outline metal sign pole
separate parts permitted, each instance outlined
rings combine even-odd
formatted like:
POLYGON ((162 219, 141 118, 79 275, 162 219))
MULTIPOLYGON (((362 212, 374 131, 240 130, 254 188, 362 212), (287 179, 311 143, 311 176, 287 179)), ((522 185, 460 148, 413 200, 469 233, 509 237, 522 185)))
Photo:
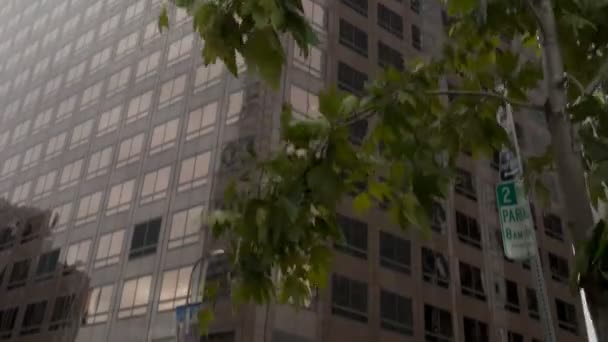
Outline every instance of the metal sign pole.
MULTIPOLYGON (((544 330, 545 342, 556 342, 556 339, 550 305, 546 289, 545 278, 543 273, 541 260, 538 252, 531 254, 531 270, 533 281, 535 285, 540 317, 544 330)), ((517 163, 517 170, 510 175, 507 169, 505 175, 510 177, 521 178, 523 168, 517 134, 515 128, 512 110, 511 106, 507 102, 504 112, 505 117, 501 118, 499 113, 499 122, 510 136, 515 150, 515 156, 517 163)), ((535 239, 534 248, 538 251, 538 246, 535 239)), ((501 170, 501 179, 503 175, 503 170, 501 170)), ((508 166, 513 165, 510 162, 508 166)))

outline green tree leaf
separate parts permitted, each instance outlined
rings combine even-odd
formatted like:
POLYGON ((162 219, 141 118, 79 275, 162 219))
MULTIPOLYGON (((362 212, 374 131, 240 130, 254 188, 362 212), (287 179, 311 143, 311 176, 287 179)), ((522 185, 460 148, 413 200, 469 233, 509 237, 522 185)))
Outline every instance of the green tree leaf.
POLYGON ((308 185, 312 191, 312 195, 314 199, 328 208, 335 208, 337 201, 341 196, 341 182, 340 178, 334 170, 326 164, 322 164, 315 167, 308 173, 307 180, 308 185))
POLYGON ((271 27, 266 27, 257 29, 250 33, 247 38, 242 49, 243 56, 247 62, 248 66, 258 71, 263 78, 276 90, 279 85, 282 68, 285 58, 284 52, 279 37, 271 27))
POLYGON ((213 311, 209 308, 201 308, 198 312, 198 326, 199 334, 201 335, 205 335, 208 333, 210 324, 214 319, 214 315, 213 311))
POLYGON ((317 245, 312 248, 310 252, 311 274, 311 280, 312 284, 318 287, 323 287, 327 285, 328 274, 331 266, 332 255, 332 251, 326 246, 322 245, 317 245))
POLYGON ((167 8, 166 6, 162 6, 158 19, 158 26, 159 32, 163 33, 163 29, 168 29, 169 27, 169 21, 168 17, 167 8))
POLYGON ((362 192, 355 197, 353 202, 353 206, 355 210, 355 212, 361 215, 365 214, 369 209, 371 206, 371 201, 370 197, 366 192, 362 192))
POLYGON ((472 11, 477 7, 478 0, 446 0, 448 5, 448 14, 451 16, 456 16, 470 13, 472 11))

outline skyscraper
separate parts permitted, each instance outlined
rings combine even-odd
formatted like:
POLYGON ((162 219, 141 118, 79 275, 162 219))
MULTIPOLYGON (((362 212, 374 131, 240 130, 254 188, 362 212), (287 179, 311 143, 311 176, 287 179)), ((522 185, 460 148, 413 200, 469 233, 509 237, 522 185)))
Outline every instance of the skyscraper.
MULTIPOLYGON (((88 304, 76 341, 175 341, 175 308, 185 303, 193 267, 202 254, 201 212, 212 205, 224 173, 238 166, 238 152, 251 143, 268 147, 278 142, 278 114, 283 101, 291 102, 299 118, 314 115, 319 90, 334 83, 341 90, 360 95, 366 82, 388 65, 398 68, 414 56, 432 56, 443 37, 445 17, 437 0, 302 0, 305 11, 322 42, 305 58, 287 38, 285 42, 288 60, 279 91, 270 91, 239 62, 241 77, 232 77, 221 64, 203 66, 199 52, 203 43, 193 32, 188 14, 170 8, 171 30, 161 35, 156 24, 162 0, 4 0, 0 5, 0 161, 0 195, 14 203, 52 209, 58 219, 52 234, 52 247, 61 249, 59 259, 87 273, 90 278, 88 304)), ((498 179, 495 161, 475 160, 464 154, 459 162, 460 178, 449 197, 436 203, 432 238, 423 241, 415 232, 402 232, 390 223, 382 208, 376 208, 365 218, 355 217, 345 206, 340 219, 346 242, 335 246, 335 266, 329 283, 308 307, 298 310, 282 306, 246 307, 235 314, 225 299, 219 304, 209 340, 220 341, 540 341, 542 337, 538 306, 528 265, 504 259, 494 201, 494 187, 498 179)), ((554 185, 549 208, 533 210, 558 341, 584 341, 585 335, 580 300, 569 292, 567 281, 572 262, 572 250, 561 209, 560 193, 554 185)), ((543 119, 536 113, 518 113, 516 120, 524 154, 546 144, 548 137, 543 119)), ((351 132, 355 141, 367 134, 367 121, 355 123, 351 132)), ((219 277, 226 270, 221 259, 212 261, 209 277, 219 277)), ((0 295, 12 294, 3 281, 0 295)), ((0 322, 0 340, 5 326, 0 322)))

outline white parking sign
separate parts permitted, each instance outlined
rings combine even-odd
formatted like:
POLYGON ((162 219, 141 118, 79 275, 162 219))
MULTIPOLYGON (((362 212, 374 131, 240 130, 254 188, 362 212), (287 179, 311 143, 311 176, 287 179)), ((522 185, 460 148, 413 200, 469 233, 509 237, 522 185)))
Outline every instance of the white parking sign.
POLYGON ((504 250, 507 257, 514 260, 525 260, 535 255, 536 251, 536 246, 534 226, 530 211, 530 206, 524 190, 523 181, 517 180, 515 181, 502 182, 497 185, 496 191, 498 208, 498 214, 502 232, 504 250))

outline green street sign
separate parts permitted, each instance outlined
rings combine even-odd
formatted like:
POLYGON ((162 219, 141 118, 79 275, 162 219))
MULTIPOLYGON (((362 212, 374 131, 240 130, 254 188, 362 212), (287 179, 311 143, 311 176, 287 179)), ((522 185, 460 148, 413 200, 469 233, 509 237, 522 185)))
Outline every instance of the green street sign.
POLYGON ((501 206, 517 205, 517 195, 516 191, 515 182, 511 181, 507 182, 499 183, 497 187, 498 204, 499 208, 501 206))
POLYGON ((498 214, 502 232, 504 250, 507 257, 514 260, 524 260, 534 256, 537 250, 533 221, 530 212, 530 206, 524 189, 523 180, 513 180, 499 183, 496 188, 498 214))

